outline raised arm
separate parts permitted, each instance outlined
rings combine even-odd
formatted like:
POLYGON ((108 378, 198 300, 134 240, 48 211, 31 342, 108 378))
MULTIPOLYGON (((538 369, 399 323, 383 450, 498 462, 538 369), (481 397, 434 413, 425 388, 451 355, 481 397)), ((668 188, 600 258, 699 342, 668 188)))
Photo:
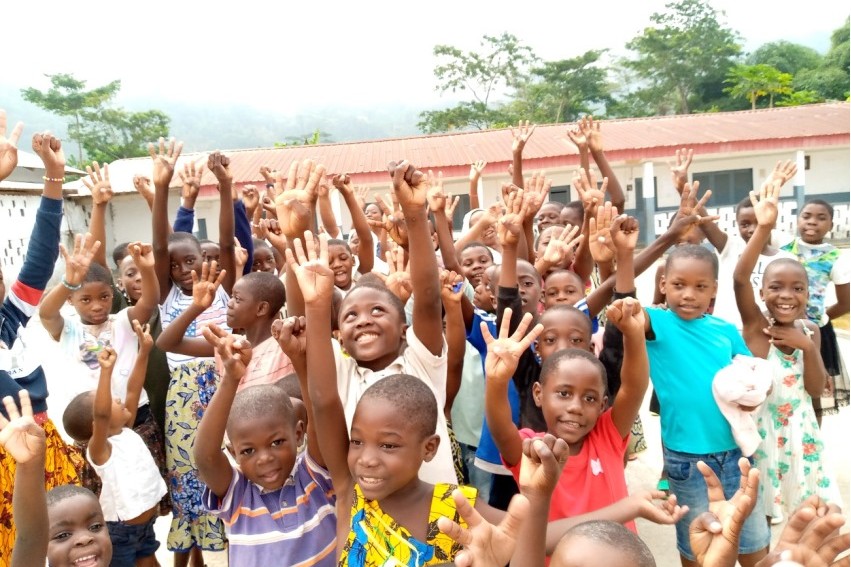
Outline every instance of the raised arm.
POLYGON ((413 330, 416 336, 434 356, 442 355, 444 342, 441 314, 437 263, 428 226, 428 220, 426 208, 427 192, 434 182, 433 174, 429 171, 428 175, 418 170, 404 159, 401 163, 391 163, 390 170, 393 180, 394 193, 398 198, 407 228, 409 243, 410 271, 413 288, 413 330))
POLYGON ((153 160, 153 170, 154 194, 152 210, 152 244, 155 261, 155 266, 160 292, 159 304, 163 303, 171 289, 170 270, 171 266, 168 248, 168 238, 171 232, 168 217, 168 191, 174 172, 174 168, 183 146, 182 142, 175 143, 173 137, 166 146, 165 139, 159 138, 158 148, 149 143, 149 152, 153 160))
POLYGON ((82 178, 83 183, 89 191, 92 197, 93 206, 89 226, 89 231, 94 239, 103 243, 93 258, 94 262, 108 269, 105 246, 106 241, 105 218, 108 205, 113 196, 113 191, 110 184, 108 167, 106 163, 102 171, 97 161, 86 167, 89 178, 82 178))
MULTIPOLYGON (((606 280, 587 296, 586 301, 589 311, 592 316, 596 315, 604 309, 611 299, 613 292, 628 293, 635 291, 634 251, 637 244, 639 233, 639 224, 636 218, 625 215, 618 215, 609 222, 608 234, 604 236, 605 242, 603 246, 614 252, 617 262, 617 269, 614 275, 607 276, 606 280)), ((612 212, 616 213, 616 209, 612 208, 612 212)))
POLYGON ((128 381, 124 403, 128 412, 128 416, 125 423, 125 427, 132 428, 135 422, 141 395, 145 382, 149 357, 154 344, 150 331, 150 326, 147 322, 143 325, 137 320, 133 320, 132 325, 138 341, 138 353, 128 381))
MULTIPOLYGON (((584 211, 584 218, 582 234, 587 235, 590 229, 590 220, 596 213, 597 206, 604 204, 605 193, 608 183, 607 178, 603 178, 601 189, 597 188, 596 178, 593 173, 581 169, 574 178, 574 185, 583 203, 584 211)), ((593 269, 593 261, 589 247, 590 243, 587 237, 578 247, 572 269, 585 281, 589 278, 593 269)))
POLYGON ((246 339, 229 334, 215 325, 209 325, 202 331, 211 348, 218 352, 224 369, 224 373, 215 393, 207 406, 199 425, 193 450, 200 478, 219 499, 225 497, 233 476, 233 469, 227 457, 221 450, 229 413, 240 382, 252 357, 252 347, 246 339))
POLYGON ((193 292, 192 303, 185 309, 168 326, 163 329, 156 342, 157 346, 162 350, 187 356, 200 357, 211 357, 214 353, 214 348, 206 338, 192 337, 185 337, 186 331, 193 322, 212 305, 216 295, 216 291, 221 284, 225 276, 225 270, 217 272, 217 262, 210 263, 203 261, 200 276, 192 270, 193 292))
POLYGON ((357 253, 359 262, 358 271, 362 274, 371 272, 374 266, 375 254, 375 249, 372 232, 369 227, 363 208, 358 205, 358 200, 350 181, 348 174, 333 176, 333 184, 339 190, 350 213, 352 220, 352 227, 355 231, 359 240, 357 253))
POLYGON ((78 234, 75 238, 74 248, 71 254, 60 243, 60 250, 65 262, 65 273, 61 285, 57 285, 44 297, 39 308, 39 317, 45 329, 54 340, 59 341, 64 325, 64 319, 59 311, 73 292, 80 289, 95 255, 102 243, 93 239, 91 234, 86 234, 85 238, 78 234))
POLYGON ((580 163, 579 167, 582 169, 589 170, 590 166, 588 140, 580 125, 583 119, 579 121, 572 127, 567 130, 568 139, 576 146, 579 153, 580 163))
POLYGON ((454 271, 442 270, 440 274, 441 298, 445 313, 445 330, 447 345, 447 368, 446 401, 443 410, 448 419, 454 401, 460 389, 466 346, 466 327, 461 307, 461 299, 464 293, 465 279, 454 271))
POLYGON ((522 441, 517 428, 512 419, 511 410, 508 398, 508 384, 515 372, 520 358, 544 328, 539 324, 526 333, 532 321, 532 314, 526 313, 514 333, 509 336, 509 330, 511 323, 512 310, 507 307, 501 322, 498 338, 493 338, 484 322, 481 328, 482 334, 487 344, 488 352, 485 363, 486 384, 485 405, 485 412, 487 423, 502 458, 508 466, 513 466, 519 462, 522 454, 522 441))
POLYGON ((288 273, 292 273, 301 289, 305 303, 307 332, 306 355, 308 374, 308 393, 313 411, 310 419, 323 427, 317 428, 317 441, 337 495, 338 553, 341 548, 350 527, 351 500, 353 489, 353 480, 348 466, 349 432, 341 399, 338 392, 335 359, 331 340, 332 295, 334 291, 333 273, 328 264, 327 236, 321 234, 317 243, 310 231, 304 233, 304 247, 299 239, 287 252, 288 273))
POLYGON ((332 238, 339 238, 341 233, 335 217, 332 204, 330 198, 330 186, 326 177, 323 177, 319 182, 317 194, 317 205, 320 219, 325 232, 332 238))
POLYGON ((113 399, 111 389, 111 381, 114 365, 118 357, 112 347, 107 346, 101 350, 98 356, 98 362, 100 366, 100 371, 97 388, 94 395, 93 410, 92 435, 88 444, 88 455, 93 465, 104 465, 111 455, 111 446, 108 439, 113 408, 113 399))
POLYGON ((158 280, 156 276, 154 256, 151 244, 137 242, 131 244, 128 248, 131 256, 141 275, 141 294, 137 302, 128 309, 128 316, 130 320, 149 321, 156 308, 159 297, 158 280))
MULTIPOLYGON (((45 431, 34 421, 32 407, 28 392, 22 388, 19 393, 21 407, 20 412, 11 395, 4 397, 3 402, 8 420, 0 412, 0 445, 16 464, 16 468, 12 498, 12 512, 17 530, 12 552, 10 567, 26 567, 45 564, 48 544, 48 517, 44 482, 46 439, 45 431)), ((1 137, 4 116, 0 110, 0 135, 1 137)), ((2 161, 2 150, 0 150, 0 161, 2 161)))
POLYGON ((600 131, 600 123, 594 121, 593 117, 588 116, 579 121, 579 127, 583 132, 588 142, 588 148, 602 176, 608 180, 607 188, 610 200, 615 208, 620 211, 624 210, 626 198, 623 190, 616 176, 605 155, 603 147, 602 135, 600 131))
MULTIPOLYGON (((8 138, 6 137, 7 125, 7 117, 5 109, 0 109, 0 181, 8 177, 14 170, 17 166, 18 160, 17 145, 23 130, 24 122, 17 122, 10 133, 8 138)), ((60 175, 64 177, 64 167, 60 175)))
MULTIPOLYGON (((226 275, 221 284, 226 293, 230 296, 236 278, 235 259, 234 208, 234 199, 232 181, 232 175, 229 169, 230 158, 214 151, 208 158, 207 168, 214 174, 218 181, 218 187, 220 199, 219 224, 219 245, 220 249, 219 264, 226 275)), ((250 243, 242 243, 243 247, 250 246, 250 243)))
POLYGON ((536 129, 537 125, 530 125, 528 120, 524 121, 519 121, 517 132, 512 127, 511 132, 513 138, 512 145, 512 164, 513 168, 512 179, 513 183, 518 187, 523 187, 522 158, 522 154, 528 140, 536 129))
POLYGON ((645 313, 638 301, 632 298, 625 298, 614 301, 607 311, 608 321, 618 327, 624 338, 624 354, 621 372, 621 385, 612 405, 612 419, 620 434, 624 439, 628 436, 641 406, 649 383, 649 364, 645 340, 645 313))
POLYGON ((469 176, 469 197, 470 209, 475 209, 480 207, 478 193, 478 186, 484 169, 487 165, 487 162, 483 160, 477 160, 471 164, 469 176))
POLYGON ((181 193, 181 205, 179 208, 172 228, 174 232, 181 232, 192 233, 192 229, 194 224, 194 210, 196 201, 200 191, 201 181, 201 177, 203 173, 204 167, 203 163, 198 165, 193 161, 188 161, 183 164, 183 172, 177 171, 182 184, 181 193))

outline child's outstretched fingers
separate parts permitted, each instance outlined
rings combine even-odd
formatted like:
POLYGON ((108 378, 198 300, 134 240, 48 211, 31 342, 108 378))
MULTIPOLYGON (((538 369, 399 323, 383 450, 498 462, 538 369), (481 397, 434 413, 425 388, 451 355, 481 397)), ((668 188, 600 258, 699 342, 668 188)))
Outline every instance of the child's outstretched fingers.
POLYGON ((25 390, 19 391, 20 412, 12 396, 3 397, 3 404, 9 419, 0 414, 0 446, 19 464, 24 464, 39 456, 44 454, 46 446, 46 435, 44 430, 35 422, 29 393, 25 390))

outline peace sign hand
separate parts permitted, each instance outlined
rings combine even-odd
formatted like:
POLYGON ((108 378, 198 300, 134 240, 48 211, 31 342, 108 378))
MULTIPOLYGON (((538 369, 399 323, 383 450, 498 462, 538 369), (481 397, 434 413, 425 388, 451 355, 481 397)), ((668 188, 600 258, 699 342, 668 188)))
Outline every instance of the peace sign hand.
POLYGON ((44 430, 35 422, 29 394, 26 390, 19 390, 19 396, 21 408, 20 413, 12 396, 3 397, 3 403, 9 419, 0 414, 0 445, 18 464, 22 464, 39 459, 43 461, 46 447, 46 436, 44 430))

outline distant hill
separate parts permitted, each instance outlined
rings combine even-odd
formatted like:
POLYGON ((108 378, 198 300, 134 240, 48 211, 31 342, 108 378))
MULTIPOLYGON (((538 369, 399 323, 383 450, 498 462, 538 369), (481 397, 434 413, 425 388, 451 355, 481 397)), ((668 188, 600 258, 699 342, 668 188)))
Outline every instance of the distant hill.
MULTIPOLYGON (((295 114, 279 113, 238 104, 229 105, 221 104, 200 105, 168 100, 121 98, 120 104, 129 110, 157 109, 167 113, 171 119, 171 134, 178 139, 183 140, 188 151, 269 147, 276 142, 285 142, 289 136, 311 135, 317 128, 329 136, 325 140, 338 142, 415 135, 419 133, 416 125, 420 109, 396 105, 366 108, 335 106, 318 107, 295 114)), ((25 134, 48 129, 62 136, 66 135, 66 121, 23 100, 18 87, 0 84, 0 108, 6 109, 10 122, 25 121, 25 134)))

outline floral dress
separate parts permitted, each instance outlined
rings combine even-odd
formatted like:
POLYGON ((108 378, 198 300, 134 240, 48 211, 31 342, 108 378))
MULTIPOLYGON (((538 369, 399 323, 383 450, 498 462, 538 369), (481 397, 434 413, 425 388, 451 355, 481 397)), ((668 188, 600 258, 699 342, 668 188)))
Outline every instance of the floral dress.
POLYGON ((771 344, 766 358, 771 364, 773 371, 773 387, 757 416, 757 427, 763 442, 754 457, 765 492, 765 515, 777 518, 782 517, 783 513, 789 514, 804 500, 815 493, 828 501, 838 502, 837 486, 832 477, 825 471, 822 455, 824 450, 810 395, 805 391, 803 371, 803 352, 798 349, 787 355, 771 344))

